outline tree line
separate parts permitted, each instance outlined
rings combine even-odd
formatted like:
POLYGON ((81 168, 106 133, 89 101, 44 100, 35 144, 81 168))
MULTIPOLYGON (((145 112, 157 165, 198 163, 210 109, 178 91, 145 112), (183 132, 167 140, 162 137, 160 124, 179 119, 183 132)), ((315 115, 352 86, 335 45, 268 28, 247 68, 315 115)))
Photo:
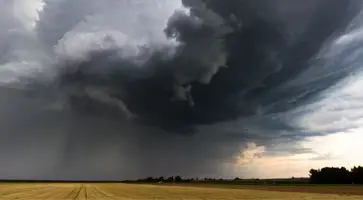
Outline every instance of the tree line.
POLYGON ((171 183, 177 183, 190 182, 196 180, 194 179, 184 179, 180 176, 174 176, 166 177, 162 176, 160 177, 149 177, 141 179, 135 180, 137 181, 131 181, 133 182, 150 183, 156 183, 160 182, 171 183))
POLYGON ((295 177, 288 179, 280 179, 273 180, 275 179, 269 179, 267 180, 255 178, 251 179, 245 179, 237 177, 233 179, 211 178, 206 177, 204 178, 184 178, 180 176, 171 176, 166 178, 162 176, 160 177, 150 177, 134 180, 125 180, 121 182, 128 183, 191 183, 214 184, 233 184, 231 185, 240 184, 249 184, 247 185, 254 184, 252 185, 258 184, 256 185, 265 184, 308 184, 310 179, 306 178, 293 178, 295 177))
POLYGON ((353 167, 350 171, 344 167, 325 167, 321 169, 311 169, 309 174, 310 178, 310 183, 315 184, 363 184, 363 169, 362 165, 357 167, 353 167))
POLYGON ((357 166, 349 170, 344 167, 326 167, 319 169, 311 169, 309 172, 309 178, 295 178, 293 177, 289 179, 273 179, 269 180, 259 179, 244 179, 239 177, 232 179, 201 178, 182 178, 181 176, 159 177, 151 177, 130 181, 125 181, 123 182, 138 183, 191 183, 189 182, 198 183, 198 182, 205 183, 212 183, 235 184, 310 184, 308 183, 315 184, 363 184, 363 166, 357 166))

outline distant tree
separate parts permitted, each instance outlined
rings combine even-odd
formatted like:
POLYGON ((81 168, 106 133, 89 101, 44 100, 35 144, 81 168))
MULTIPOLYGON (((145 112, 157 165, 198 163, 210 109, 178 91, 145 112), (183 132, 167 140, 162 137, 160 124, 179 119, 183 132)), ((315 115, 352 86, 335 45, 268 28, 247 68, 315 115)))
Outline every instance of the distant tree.
POLYGON ((354 183, 359 184, 363 184, 363 167, 359 166, 351 169, 351 171, 348 170, 344 167, 336 168, 338 167, 325 167, 321 169, 315 170, 317 169, 312 169, 309 171, 310 181, 311 183, 318 184, 349 184, 354 183))
POLYGON ((311 183, 316 184, 320 182, 321 182, 321 172, 320 170, 312 169, 309 171, 310 181, 311 183))
POLYGON ((174 180, 176 182, 182 182, 182 178, 180 176, 176 176, 174 180))
POLYGON ((172 175, 170 178, 169 176, 166 180, 166 182, 174 182, 174 177, 172 175))
POLYGON ((351 169, 353 182, 356 184, 363 184, 363 167, 361 166, 357 166, 359 167, 355 167, 351 169))
POLYGON ((164 182, 164 177, 162 176, 160 177, 159 177, 158 181, 160 182, 164 182))
POLYGON ((157 179, 155 179, 152 177, 148 177, 146 180, 146 182, 156 182, 157 179))

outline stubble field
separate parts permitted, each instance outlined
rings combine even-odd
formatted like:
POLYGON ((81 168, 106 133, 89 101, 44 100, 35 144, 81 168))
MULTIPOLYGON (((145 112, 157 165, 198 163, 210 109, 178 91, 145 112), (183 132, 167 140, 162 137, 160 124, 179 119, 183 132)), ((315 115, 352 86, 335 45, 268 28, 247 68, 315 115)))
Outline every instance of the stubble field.
POLYGON ((268 187, 264 188, 263 186, 257 187, 250 186, 245 188, 230 188, 181 186, 147 185, 138 185, 110 183, 87 183, 82 184, 64 183, 59 183, 42 184, 30 183, 22 184, 19 183, 15 184, 0 184, 0 199, 11 199, 26 200, 39 199, 50 200, 67 199, 74 200, 78 199, 87 200, 157 200, 228 200, 246 199, 255 200, 261 199, 272 200, 291 200, 295 199, 304 200, 312 199, 317 200, 331 200, 336 199, 363 200, 363 196, 351 194, 359 194, 359 188, 354 189, 355 192, 351 189, 344 191, 338 188, 331 192, 326 192, 330 189, 320 190, 315 188, 316 192, 303 191, 299 191, 299 186, 282 189, 278 186, 273 189, 268 187), (296 192, 293 188, 297 188, 296 192))

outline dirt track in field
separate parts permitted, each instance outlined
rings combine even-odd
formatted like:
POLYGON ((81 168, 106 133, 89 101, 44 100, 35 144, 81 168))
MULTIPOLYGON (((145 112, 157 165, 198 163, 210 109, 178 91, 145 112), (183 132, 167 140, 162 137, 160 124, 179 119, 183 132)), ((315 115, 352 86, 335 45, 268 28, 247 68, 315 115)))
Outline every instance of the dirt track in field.
MULTIPOLYGON (((21 200, 31 200, 35 199, 54 200, 62 199, 69 200, 239 200, 245 199, 256 200, 262 199, 271 200, 292 200, 296 199, 303 200, 311 199, 318 200, 331 200, 335 199, 350 200, 363 200, 363 196, 359 196, 351 195, 355 192, 336 194, 322 194, 312 193, 301 186, 292 187, 288 189, 277 186, 270 187, 258 186, 253 186, 246 188, 232 189, 226 188, 196 187, 189 185, 180 186, 152 185, 136 185, 109 183, 99 184, 73 184, 61 183, 57 184, 53 183, 49 184, 19 184, 0 184, 0 200, 16 199, 21 200)), ((319 189, 324 190, 323 193, 327 190, 333 190, 330 188, 324 189, 311 187, 308 189, 319 189)), ((356 191, 358 189, 353 188, 348 190, 356 191)))

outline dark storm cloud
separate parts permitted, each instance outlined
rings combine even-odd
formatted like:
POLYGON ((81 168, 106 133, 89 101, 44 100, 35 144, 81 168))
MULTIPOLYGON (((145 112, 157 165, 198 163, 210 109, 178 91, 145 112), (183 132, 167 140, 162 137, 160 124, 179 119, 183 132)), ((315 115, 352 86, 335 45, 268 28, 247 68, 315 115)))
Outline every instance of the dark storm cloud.
MULTIPOLYGON (((136 60, 117 58, 117 53, 122 53, 122 49, 91 53, 86 60, 68 64, 64 68, 76 68, 76 72, 61 74, 62 83, 69 86, 73 84, 86 88, 93 86, 111 87, 113 93, 100 89, 100 96, 112 98, 123 105, 120 109, 124 114, 137 116, 137 120, 169 130, 181 130, 185 128, 189 133, 196 125, 209 124, 255 115, 259 107, 266 110, 264 114, 284 112, 297 107, 326 89, 346 75, 342 73, 334 74, 311 84, 301 84, 291 87, 285 85, 311 67, 317 67, 311 62, 324 44, 335 35, 340 35, 359 10, 359 1, 309 1, 299 7, 298 14, 294 13, 294 18, 309 16, 313 20, 307 20, 298 27, 288 20, 291 9, 288 5, 296 9, 294 3, 281 0, 273 3, 253 3, 249 1, 230 1, 221 3, 221 1, 209 1, 205 4, 201 1, 189 1, 183 2, 187 7, 191 7, 191 13, 176 12, 169 20, 165 33, 170 38, 174 38, 179 42, 179 46, 153 50, 151 45, 151 52, 141 53, 140 57, 148 57, 148 61, 137 67, 136 60), (101 76, 106 70, 110 74, 101 76)), ((78 101, 84 106, 82 98, 88 98, 91 106, 100 103, 89 95, 71 96, 74 106, 78 101)), ((92 109, 87 107, 87 112, 92 109)))
POLYGON ((203 132, 192 137, 179 134, 173 134, 127 122, 123 122, 118 119, 113 119, 90 115, 81 115, 66 106, 50 104, 50 101, 22 90, 1 88, 1 94, 7 96, 0 103, 3 118, 0 138, 1 150, 0 159, 8 161, 2 163, 1 177, 24 178, 77 179, 89 180, 94 179, 112 180, 153 176, 169 176, 177 174, 185 176, 214 176, 218 173, 222 173, 219 165, 240 150, 235 137, 231 138, 212 132, 203 132))
MULTIPOLYGON (((140 4, 129 1, 110 2, 57 0, 47 1, 35 29, 43 54, 54 54, 46 64, 56 71, 51 80, 35 77, 20 80, 16 83, 27 87, 20 89, 10 89, 10 84, 2 84, 0 104, 2 123, 0 127, 0 152, 10 151, 14 153, 0 153, 0 159, 12 164, 0 164, 7 170, 0 174, 15 174, 19 177, 41 177, 61 179, 111 179, 166 175, 201 176, 230 175, 221 168, 226 163, 231 163, 247 142, 255 142, 271 149, 273 144, 286 143, 292 144, 309 136, 320 134, 299 129, 290 121, 299 114, 288 112, 310 102, 325 90, 345 77, 346 73, 331 73, 315 59, 321 48, 333 38, 343 33, 345 28, 360 9, 360 0, 310 0, 302 2, 298 0, 253 1, 231 0, 227 1, 215 0, 206 1, 192 0, 183 0, 184 6, 190 8, 190 12, 176 11, 161 25, 148 22, 148 14, 162 12, 151 1, 147 0, 140 4), (71 36, 93 33, 94 29, 107 29, 97 41, 101 44, 95 48, 91 48, 71 36), (138 53, 132 53, 129 43, 119 42, 142 38, 143 31, 147 33, 145 37, 157 40, 135 45, 138 53), (72 51, 63 54, 53 51, 53 47, 67 49, 65 43, 81 48, 82 52, 72 51), (10 165, 31 165, 25 173, 10 165), (93 29, 92 23, 104 25, 93 29), (108 27, 117 27, 114 32, 109 32, 108 27), (32 165, 26 158, 33 158, 32 165), (110 33, 121 32, 121 36, 110 33), (154 33, 155 26, 160 34, 154 33), (135 14, 140 9, 141 14, 135 14), (125 22, 131 20, 131 25, 125 22)), ((293 152, 309 152, 306 148, 290 147, 293 152)), ((343 68, 347 71, 356 70, 354 68, 343 68)), ((334 65, 333 72, 340 68, 334 65)), ((5 49, 1 42, 1 49, 5 49)))

